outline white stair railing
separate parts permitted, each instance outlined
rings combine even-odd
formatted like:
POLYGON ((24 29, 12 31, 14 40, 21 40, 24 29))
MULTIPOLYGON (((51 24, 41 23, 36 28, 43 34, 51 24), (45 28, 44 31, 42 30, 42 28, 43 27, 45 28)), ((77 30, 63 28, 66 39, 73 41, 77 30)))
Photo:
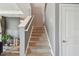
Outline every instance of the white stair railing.
POLYGON ((32 25, 33 17, 31 16, 27 16, 25 20, 21 23, 20 22, 19 28, 19 32, 20 44, 20 53, 19 51, 20 55, 21 56, 25 56, 26 55, 25 51, 26 53, 26 49, 28 41, 29 38, 32 25))

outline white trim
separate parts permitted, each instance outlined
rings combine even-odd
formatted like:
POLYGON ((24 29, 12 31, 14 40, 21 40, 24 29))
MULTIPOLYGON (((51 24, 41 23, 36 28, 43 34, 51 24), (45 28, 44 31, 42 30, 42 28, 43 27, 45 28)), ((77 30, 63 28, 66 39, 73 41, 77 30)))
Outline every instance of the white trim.
POLYGON ((27 45, 25 54, 26 53, 27 55, 27 50, 29 46, 30 39, 32 34, 33 29, 33 25, 32 27, 29 39, 27 45))
POLYGON ((79 5, 77 4, 69 3, 71 4, 67 3, 65 4, 63 3, 59 5, 62 7, 79 7, 79 5))
POLYGON ((0 15, 5 14, 24 14, 20 11, 14 11, 10 10, 8 11, 0 10, 0 15))
POLYGON ((62 31, 61 30, 62 26, 60 25, 62 25, 61 20, 61 16, 62 12, 61 14, 62 9, 60 8, 62 8, 60 3, 59 8, 59 55, 61 56, 62 55, 61 52, 62 48, 61 50, 62 46, 61 48, 62 45, 60 44, 62 43, 61 40, 61 35, 62 37, 61 33, 62 31))
POLYGON ((45 26, 44 25, 45 33, 47 36, 48 44, 49 42, 49 48, 50 46, 52 56, 54 56, 54 51, 53 53, 52 47, 50 43, 49 37, 45 26))

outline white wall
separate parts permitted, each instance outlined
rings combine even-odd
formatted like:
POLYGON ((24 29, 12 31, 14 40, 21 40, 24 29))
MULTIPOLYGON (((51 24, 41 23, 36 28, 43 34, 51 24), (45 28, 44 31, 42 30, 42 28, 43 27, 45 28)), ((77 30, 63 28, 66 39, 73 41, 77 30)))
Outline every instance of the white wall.
POLYGON ((52 48, 52 49, 54 53, 54 55, 58 56, 59 54, 59 4, 57 3, 51 3, 53 4, 49 3, 51 4, 47 4, 46 13, 46 25, 49 37, 52 48))
POLYGON ((30 3, 0 3, 0 16, 10 17, 14 17, 25 16, 30 16, 31 14, 31 8, 30 3))
POLYGON ((20 22, 20 19, 17 17, 7 17, 6 19, 7 25, 7 29, 6 29, 8 34, 9 34, 15 37, 18 37, 18 26, 20 22))
POLYGON ((20 10, 16 4, 17 3, 0 3, 0 10, 6 11, 7 10, 8 11, 13 10, 20 11, 20 10))
POLYGON ((52 49, 55 54, 55 47, 54 49, 55 45, 55 41, 54 43, 55 39, 55 4, 54 3, 52 4, 48 3, 50 4, 47 4, 46 11, 46 25, 48 33, 48 34, 52 48, 52 49))
POLYGON ((31 8, 30 3, 17 3, 17 5, 24 14, 26 16, 31 16, 31 8))

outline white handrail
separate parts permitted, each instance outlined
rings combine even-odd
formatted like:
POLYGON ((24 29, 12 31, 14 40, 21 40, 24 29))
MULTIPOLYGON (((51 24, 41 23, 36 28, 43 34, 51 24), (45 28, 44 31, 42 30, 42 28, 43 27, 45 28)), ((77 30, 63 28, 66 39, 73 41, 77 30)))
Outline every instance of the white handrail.
POLYGON ((31 18, 31 20, 28 26, 25 31, 28 31, 32 23, 34 16, 31 18))
POLYGON ((23 22, 21 23, 20 23, 19 27, 25 27, 28 23, 30 20, 32 16, 27 16, 23 22))

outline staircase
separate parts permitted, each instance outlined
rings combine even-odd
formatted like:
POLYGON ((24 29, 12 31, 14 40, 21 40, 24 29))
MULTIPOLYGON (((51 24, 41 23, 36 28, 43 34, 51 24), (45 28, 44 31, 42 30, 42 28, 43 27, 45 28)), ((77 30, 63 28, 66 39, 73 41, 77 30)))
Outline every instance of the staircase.
POLYGON ((28 46, 26 55, 29 56, 51 56, 51 53, 48 41, 45 34, 45 30, 44 27, 33 27, 33 28, 30 40, 28 46))

